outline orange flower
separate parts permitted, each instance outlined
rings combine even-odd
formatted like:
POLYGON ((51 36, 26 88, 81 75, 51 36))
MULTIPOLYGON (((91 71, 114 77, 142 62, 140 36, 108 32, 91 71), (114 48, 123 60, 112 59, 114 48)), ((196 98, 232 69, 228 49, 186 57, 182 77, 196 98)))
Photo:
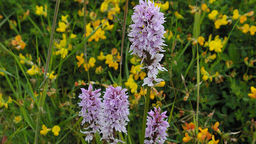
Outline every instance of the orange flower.
POLYGON ((20 35, 17 35, 11 42, 12 46, 13 46, 18 50, 22 49, 23 50, 24 49, 26 45, 22 39, 20 35))
POLYGON ((183 137, 183 142, 185 143, 189 142, 192 138, 187 134, 189 133, 185 133, 185 137, 183 137))
POLYGON ((208 131, 208 128, 202 129, 200 126, 199 128, 200 132, 198 133, 197 137, 200 142, 202 142, 206 139, 209 140, 213 137, 212 136, 208 131))
POLYGON ((195 128, 195 124, 191 122, 188 124, 189 123, 185 123, 185 126, 182 126, 184 130, 188 131, 189 130, 194 130, 195 128))
POLYGON ((219 122, 215 122, 215 123, 212 127, 213 130, 219 133, 220 131, 218 127, 219 127, 219 122))
POLYGON ((248 94, 248 96, 254 99, 256 99, 256 88, 252 86, 251 89, 251 93, 248 94))

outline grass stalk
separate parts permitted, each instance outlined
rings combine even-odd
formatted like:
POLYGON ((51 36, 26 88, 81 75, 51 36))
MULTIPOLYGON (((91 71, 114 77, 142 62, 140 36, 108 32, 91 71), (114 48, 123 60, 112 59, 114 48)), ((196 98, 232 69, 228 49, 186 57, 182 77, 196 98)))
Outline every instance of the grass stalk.
POLYGON ((48 53, 46 63, 44 74, 44 78, 46 79, 47 77, 47 73, 49 68, 49 64, 51 59, 52 51, 52 47, 54 38, 54 34, 56 25, 57 18, 60 2, 60 0, 56 0, 55 10, 53 19, 53 23, 51 28, 50 39, 48 53))
MULTIPOLYGON (((52 51, 52 47, 54 38, 54 34, 56 25, 57 18, 60 2, 60 0, 56 0, 55 10, 53 19, 53 23, 51 28, 50 39, 48 51, 46 63, 44 74, 44 82, 47 78, 47 73, 50 68, 49 64, 51 60, 52 51)), ((36 123, 36 127, 34 143, 37 144, 38 144, 39 130, 39 124, 41 119, 41 115, 44 103, 46 96, 46 92, 48 88, 48 84, 47 81, 44 85, 44 92, 41 96, 40 94, 39 103, 39 110, 37 116, 36 123)))
POLYGON ((150 93, 151 88, 149 87, 147 87, 147 94, 145 95, 144 96, 145 101, 144 110, 143 120, 141 134, 140 140, 140 144, 144 144, 145 133, 146 127, 147 114, 149 109, 150 97, 149 99, 150 93))
MULTIPOLYGON (((197 52, 196 50, 197 56, 197 71, 196 69, 197 77, 197 97, 196 112, 195 120, 196 122, 196 135, 198 132, 198 122, 199 118, 198 118, 199 113, 199 109, 200 95, 200 74, 199 53, 198 44, 196 44, 196 46, 197 52)), ((200 12, 196 12, 195 14, 194 21, 193 34, 193 38, 196 39, 199 37, 200 33, 200 14, 201 14, 200 12)))
POLYGON ((126 22, 128 10, 128 1, 130 0, 126 0, 125 9, 124 16, 124 20, 122 28, 122 37, 121 46, 121 50, 120 65, 120 86, 122 83, 122 63, 123 53, 124 41, 126 29, 126 22))
MULTIPOLYGON (((83 18, 84 22, 84 37, 86 40, 86 27, 87 23, 86 18, 86 8, 87 10, 86 3, 88 1, 84 0, 83 6, 84 8, 84 20, 83 18)), ((84 48, 84 54, 85 62, 87 65, 87 42, 85 42, 83 46, 84 48)), ((90 77, 89 68, 87 72, 88 82, 90 82, 90 77)))

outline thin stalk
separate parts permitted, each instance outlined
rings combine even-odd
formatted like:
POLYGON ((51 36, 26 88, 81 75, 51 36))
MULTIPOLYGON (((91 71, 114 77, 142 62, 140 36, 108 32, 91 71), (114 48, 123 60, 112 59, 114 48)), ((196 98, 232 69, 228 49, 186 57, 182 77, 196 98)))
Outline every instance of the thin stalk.
POLYGON ((196 122, 197 130, 196 128, 198 134, 198 121, 199 107, 200 93, 200 83, 199 85, 200 81, 200 70, 199 59, 198 44, 197 45, 197 102, 196 117, 196 122))
POLYGON ((55 10, 53 19, 53 23, 51 28, 50 39, 48 53, 46 63, 44 74, 44 79, 48 78, 47 77, 47 73, 49 68, 49 64, 51 59, 52 51, 52 47, 54 38, 54 34, 56 25, 57 18, 60 2, 60 0, 56 0, 55 10))
POLYGON ((147 114, 149 109, 149 105, 150 99, 149 97, 151 88, 149 87, 147 87, 147 93, 148 94, 144 95, 145 102, 144 109, 143 121, 142 126, 142 132, 141 130, 142 134, 141 132, 140 144, 144 144, 145 133, 146 125, 147 114))
MULTIPOLYGON (((196 58, 197 62, 197 101, 195 118, 196 124, 196 134, 198 134, 198 121, 199 109, 200 93, 199 94, 200 90, 200 68, 199 61, 200 55, 199 57, 198 43, 196 46, 197 52, 196 50, 197 56, 197 60, 196 58)), ((196 13, 195 14, 194 21, 193 34, 193 38, 197 39, 199 37, 200 33, 200 14, 202 13, 198 12, 196 13)))
MULTIPOLYGON (((86 18, 86 8, 87 10, 86 6, 86 2, 88 1, 84 0, 83 6, 84 8, 84 20, 83 18, 84 22, 84 37, 86 40, 86 27, 87 23, 86 18)), ((85 64, 87 64, 87 42, 85 42, 84 45, 84 50, 85 64)), ((89 67, 87 72, 88 82, 90 82, 90 80, 89 67)))
MULTIPOLYGON (((50 39, 48 52, 46 64, 44 74, 44 82, 47 78, 47 73, 49 68, 49 64, 51 60, 52 51, 52 47, 54 38, 54 34, 56 25, 57 18, 60 2, 60 0, 56 0, 55 10, 53 19, 53 23, 51 28, 50 39)), ((42 95, 40 95, 39 104, 39 108, 38 115, 36 121, 36 129, 34 143, 37 144, 38 144, 39 130, 39 125, 41 117, 41 114, 43 107, 46 96, 46 92, 48 87, 48 83, 46 82, 44 86, 44 91, 42 95)))
POLYGON ((122 62, 123 52, 124 42, 126 27, 126 21, 128 10, 128 1, 130 0, 126 0, 125 8, 124 19, 122 30, 122 37, 121 46, 121 50, 120 65, 120 86, 122 83, 122 62))

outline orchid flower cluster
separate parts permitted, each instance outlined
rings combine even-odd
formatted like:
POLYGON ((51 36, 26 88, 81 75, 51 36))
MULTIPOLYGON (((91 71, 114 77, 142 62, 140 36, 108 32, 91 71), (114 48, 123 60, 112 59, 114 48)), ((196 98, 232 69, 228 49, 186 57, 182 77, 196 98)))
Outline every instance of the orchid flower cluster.
POLYGON ((98 131, 102 136, 102 140, 115 144, 122 141, 114 137, 116 132, 120 132, 127 133, 126 126, 129 120, 128 118, 129 112, 129 104, 128 97, 126 93, 126 89, 122 89, 120 86, 115 88, 111 86, 108 87, 103 97, 103 103, 100 97, 100 89, 93 91, 92 85, 89 85, 88 91, 82 88, 82 93, 78 96, 82 101, 78 104, 82 108, 78 116, 82 116, 83 118, 81 125, 85 125, 85 122, 89 124, 82 133, 86 134, 85 140, 89 142, 93 139, 93 135, 98 131))
POLYGON ((149 0, 148 1, 140 0, 140 4, 134 7, 134 13, 132 16, 132 20, 135 24, 130 25, 131 30, 129 34, 128 35, 130 40, 132 44, 130 48, 130 52, 131 50, 133 55, 134 54, 141 58, 143 63, 145 63, 145 67, 148 71, 147 76, 144 80, 144 81, 143 85, 154 86, 155 82, 158 83, 164 80, 156 77, 160 69, 160 71, 165 71, 166 69, 160 65, 160 61, 161 61, 164 55, 159 53, 164 51, 161 47, 165 46, 163 38, 164 38, 164 32, 165 34, 163 23, 165 22, 164 18, 164 14, 161 12, 159 7, 155 7, 154 3, 153 3, 149 0))
POLYGON ((147 116, 147 126, 146 130, 144 143, 147 144, 163 144, 165 142, 167 134, 166 132, 168 127, 169 127, 169 123, 164 119, 167 118, 166 113, 166 111, 162 113, 160 108, 154 108, 154 111, 151 110, 148 114, 150 116, 147 116))

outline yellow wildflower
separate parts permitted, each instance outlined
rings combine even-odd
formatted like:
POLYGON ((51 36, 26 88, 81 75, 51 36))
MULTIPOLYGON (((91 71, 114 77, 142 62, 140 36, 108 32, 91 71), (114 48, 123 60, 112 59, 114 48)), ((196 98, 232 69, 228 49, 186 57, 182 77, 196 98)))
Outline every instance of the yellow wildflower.
POLYGON ((116 48, 113 48, 111 51, 112 56, 113 55, 116 55, 118 52, 116 48))
POLYGON ((151 89, 150 94, 150 96, 149 96, 151 100, 155 100, 154 99, 156 95, 156 92, 155 91, 151 89))
POLYGON ((251 93, 248 94, 248 96, 254 99, 256 99, 256 88, 252 86, 251 87, 251 93))
POLYGON ((50 72, 52 73, 47 73, 47 77, 52 80, 56 79, 57 75, 54 75, 54 71, 50 72))
POLYGON ((212 127, 213 130, 217 132, 221 132, 220 131, 218 127, 219 127, 219 122, 218 121, 216 122, 215 123, 212 127))
POLYGON ((209 0, 210 5, 211 4, 217 0, 209 0))
POLYGON ((55 125, 52 129, 52 131, 54 135, 54 136, 58 136, 61 129, 60 128, 58 125, 55 125))
POLYGON ((59 22, 58 24, 58 28, 55 30, 58 32, 65 32, 67 28, 67 26, 65 22, 59 22))
POLYGON ((105 57, 103 52, 101 51, 99 56, 96 58, 101 61, 105 60, 105 57))
POLYGON ((204 45, 204 41, 205 41, 204 37, 200 36, 199 36, 197 40, 200 45, 203 46, 204 45))
POLYGON ((23 38, 19 35, 15 36, 15 37, 11 42, 12 46, 14 46, 17 50, 21 50, 19 49, 23 50, 24 49, 26 45, 22 39, 23 38))
POLYGON ((61 16, 61 21, 66 22, 64 23, 68 23, 67 19, 68 17, 68 15, 64 15, 66 16, 61 16))
POLYGON ((160 7, 161 10, 164 11, 168 10, 169 8, 169 2, 168 1, 163 4, 159 2, 155 2, 155 6, 160 7))
POLYGON ((157 87, 164 87, 165 85, 165 81, 162 81, 158 83, 154 86, 157 87))
POLYGON ((215 140, 215 136, 213 134, 212 136, 212 140, 207 143, 210 144, 218 144, 219 142, 219 140, 215 140))
POLYGON ((3 19, 3 17, 0 13, 0 19, 3 19))
POLYGON ((185 137, 182 138, 184 139, 182 139, 184 143, 185 143, 189 142, 192 138, 187 134, 189 133, 185 133, 185 137))
POLYGON ((4 76, 6 74, 3 72, 1 72, 1 70, 6 70, 4 68, 0 68, 0 74, 0 75, 4 76))
POLYGON ((137 93, 137 86, 138 88, 137 83, 134 82, 133 75, 130 75, 127 81, 126 83, 125 81, 125 86, 131 89, 131 93, 137 93))
POLYGON ((51 129, 48 128, 44 125, 42 125, 42 130, 40 130, 40 134, 45 136, 51 129))
POLYGON ((209 50, 212 51, 214 50, 216 52, 221 52, 221 50, 223 46, 224 41, 223 43, 221 40, 220 38, 219 40, 219 36, 216 36, 215 39, 209 42, 209 50))
POLYGON ((113 62, 113 56, 111 54, 107 54, 109 55, 106 55, 105 59, 106 59, 105 63, 108 64, 114 63, 113 62))
POLYGON ((198 133, 197 138, 200 142, 203 142, 205 139, 210 140, 212 136, 208 131, 208 128, 202 129, 200 126, 199 128, 200 132, 198 133))
POLYGON ((57 55, 61 55, 62 60, 63 59, 67 56, 68 52, 68 49, 64 48, 62 48, 54 53, 57 55))
POLYGON ((101 4, 100 11, 102 12, 106 12, 107 11, 109 2, 105 1, 102 3, 101 4))
POLYGON ((238 9, 235 9, 233 12, 233 17, 231 17, 235 20, 237 20, 239 17, 239 13, 238 9))
POLYGON ((78 10, 78 14, 80 17, 84 16, 84 8, 81 9, 83 10, 78 10))
POLYGON ((135 65, 139 62, 140 62, 140 59, 134 56, 130 59, 130 62, 135 65))
POLYGON ((31 68, 27 70, 27 73, 32 76, 33 75, 37 74, 41 71, 40 70, 36 65, 32 65, 32 67, 31 68))
POLYGON ((247 20, 247 16, 243 15, 240 17, 240 23, 242 24, 247 20))
POLYGON ((91 66, 87 63, 86 63, 82 66, 84 66, 85 71, 88 71, 90 67, 91 66))
POLYGON ((101 22, 103 24, 103 28, 107 30, 112 30, 114 26, 114 24, 112 24, 110 25, 108 20, 104 19, 102 19, 101 22))
POLYGON ((183 19, 184 17, 176 11, 174 14, 177 19, 183 19))
POLYGON ((90 18, 93 20, 95 20, 97 16, 97 14, 96 13, 92 11, 92 12, 89 13, 90 18))
POLYGON ((47 14, 47 6, 46 4, 43 9, 43 6, 40 6, 36 5, 36 9, 35 14, 38 15, 44 15, 46 18, 47 14))
POLYGON ((207 12, 211 11, 210 10, 206 4, 204 2, 201 6, 202 11, 207 12))
POLYGON ((77 37, 77 35, 76 35, 72 33, 71 32, 70 38, 73 39, 77 37))
POLYGON ((248 32, 250 28, 249 24, 244 24, 241 28, 241 29, 243 33, 247 33, 248 32))
POLYGON ((22 119, 23 118, 19 115, 20 116, 15 116, 13 121, 15 122, 13 123, 17 123, 16 124, 20 122, 22 119))
POLYGON ((95 72, 96 74, 100 74, 104 71, 103 70, 102 66, 100 66, 96 68, 95 72))
POLYGON ((208 13, 208 18, 211 20, 215 20, 216 16, 218 15, 218 11, 217 10, 213 10, 209 15, 208 13))
POLYGON ((95 65, 96 60, 94 59, 96 58, 92 57, 89 59, 89 65, 90 67, 94 67, 95 65))
POLYGON ((255 34, 256 30, 256 26, 252 25, 249 30, 250 31, 250 35, 254 36, 253 35, 255 34))
POLYGON ((97 21, 92 22, 93 27, 96 28, 100 25, 101 21, 99 20, 95 20, 97 21))
POLYGON ((76 59, 78 60, 77 64, 79 68, 84 62, 84 54, 82 53, 81 52, 80 56, 76 56, 76 59))
POLYGON ((223 15, 221 19, 217 19, 215 22, 215 28, 218 29, 219 29, 221 25, 227 25, 228 24, 227 17, 226 15, 223 15))
POLYGON ((139 76, 142 81, 146 76, 146 73, 142 71, 142 72, 139 73, 139 76))
POLYGON ((164 37, 168 39, 169 41, 173 36, 173 35, 172 31, 167 30, 165 34, 164 33, 164 37))

